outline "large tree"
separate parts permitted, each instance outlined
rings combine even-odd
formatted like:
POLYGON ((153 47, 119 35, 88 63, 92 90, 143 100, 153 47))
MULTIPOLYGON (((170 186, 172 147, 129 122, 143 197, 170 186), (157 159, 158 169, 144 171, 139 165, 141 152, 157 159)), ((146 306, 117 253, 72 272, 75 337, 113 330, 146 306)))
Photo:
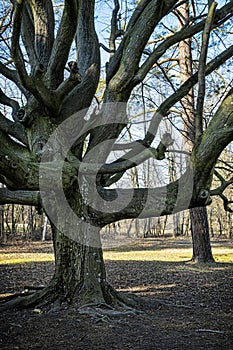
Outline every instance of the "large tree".
MULTIPOLYGON (((56 301, 81 304, 94 303, 114 304, 121 303, 133 303, 133 298, 117 292, 107 283, 99 232, 102 227, 118 220, 130 218, 168 215, 184 209, 208 205, 211 201, 211 195, 220 193, 231 181, 223 181, 220 187, 211 193, 211 186, 215 165, 222 152, 233 139, 233 90, 228 89, 206 128, 198 137, 189 159, 187 168, 178 180, 159 188, 116 188, 111 187, 121 179, 125 172, 151 157, 160 160, 165 158, 166 150, 172 143, 171 135, 165 133, 156 147, 152 147, 160 123, 169 113, 172 107, 178 104, 196 83, 203 84, 204 79, 232 57, 233 46, 225 47, 206 63, 205 70, 195 72, 161 103, 154 114, 145 137, 127 144, 119 142, 119 138, 128 126, 127 104, 135 88, 146 79, 167 54, 168 50, 187 38, 196 35, 204 30, 207 16, 207 8, 203 7, 201 15, 195 14, 182 29, 176 29, 166 36, 162 35, 150 45, 151 37, 172 21, 172 13, 181 3, 176 0, 150 0, 132 1, 126 25, 120 27, 120 11, 119 0, 115 0, 110 23, 109 47, 100 43, 95 27, 95 0, 65 0, 62 16, 54 10, 55 3, 50 0, 12 0, 13 24, 10 7, 2 17, 2 34, 5 58, 0 65, 0 72, 6 80, 6 89, 0 93, 0 104, 12 108, 12 120, 2 113, 0 117, 0 180, 6 187, 0 190, 0 204, 15 203, 34 205, 45 211, 52 223, 55 257, 55 270, 53 278, 47 287, 37 293, 15 300, 14 305, 29 306, 51 303, 56 301), (109 53, 109 59, 106 65, 105 80, 102 103, 94 107, 96 93, 101 77, 100 52, 103 48, 109 53), (116 160, 111 159, 112 150, 122 152, 116 160), (15 99, 16 91, 21 91, 21 99, 15 99), (8 37, 12 39, 9 53, 8 37)), ((226 1, 225 5, 214 12, 211 27, 214 31, 232 17, 233 1, 226 1)))

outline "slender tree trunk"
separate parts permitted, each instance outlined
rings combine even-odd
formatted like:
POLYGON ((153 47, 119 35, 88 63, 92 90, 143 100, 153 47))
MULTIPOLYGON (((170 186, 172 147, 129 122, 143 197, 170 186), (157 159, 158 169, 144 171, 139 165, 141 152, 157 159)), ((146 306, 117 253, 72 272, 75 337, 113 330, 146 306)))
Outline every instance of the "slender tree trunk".
POLYGON ((42 233, 42 241, 45 241, 46 239, 46 235, 47 229, 48 219, 46 215, 44 218, 43 228, 42 233))
POLYGON ((213 257, 210 243, 208 218, 207 216, 206 207, 202 207, 200 208, 196 208, 190 209, 191 227, 192 238, 193 244, 193 253, 192 260, 199 263, 214 262, 214 258, 213 257))
MULTIPOLYGON (((206 208, 196 208, 190 210, 191 229, 193 242, 193 255, 192 260, 198 262, 213 262, 214 260, 211 250, 209 230, 207 211, 206 208)), ((195 122, 194 93, 192 88, 185 98, 182 99, 183 118, 184 126, 188 140, 185 144, 185 146, 188 151, 192 150, 195 140, 195 122)), ((191 38, 179 43, 179 54, 180 76, 181 83, 185 82, 192 74, 192 63, 191 42, 191 38)), ((180 27, 184 26, 187 22, 189 18, 189 2, 188 0, 179 7, 179 23, 180 27)))
POLYGON ((165 234, 166 227, 168 218, 167 214, 164 219, 162 230, 162 236, 166 235, 165 234))

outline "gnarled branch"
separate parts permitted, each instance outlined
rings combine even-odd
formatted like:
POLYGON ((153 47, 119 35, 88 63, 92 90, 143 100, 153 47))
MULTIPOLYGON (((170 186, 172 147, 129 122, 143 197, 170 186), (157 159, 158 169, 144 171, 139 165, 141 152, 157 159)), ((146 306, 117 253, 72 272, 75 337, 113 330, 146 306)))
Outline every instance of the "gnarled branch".
POLYGON ((21 142, 26 145, 28 144, 28 142, 26 134, 24 128, 21 123, 17 122, 13 122, 6 118, 4 116, 1 112, 0 115, 0 130, 7 134, 8 134, 14 137, 21 142))
POLYGON ((76 112, 82 109, 89 107, 96 91, 98 85, 100 73, 100 49, 97 35, 95 30, 94 19, 94 10, 95 0, 79 0, 78 17, 78 23, 76 39, 76 43, 78 54, 78 59, 77 61, 79 70, 82 77, 82 82, 73 89, 64 100, 60 113, 60 117, 64 119, 76 112))
POLYGON ((13 28, 11 46, 11 54, 15 64, 20 80, 25 89, 34 94, 38 93, 37 92, 32 81, 29 77, 27 73, 23 59, 23 55, 20 47, 19 42, 21 31, 21 27, 23 11, 23 5, 22 0, 21 2, 17 2, 15 5, 14 13, 13 28))
POLYGON ((30 4, 34 20, 35 41, 34 42, 36 55, 40 64, 43 64, 44 67, 47 67, 51 53, 54 41, 54 15, 52 1, 50 0, 28 0, 30 4))
POLYGON ((77 27, 78 9, 78 0, 66 0, 61 21, 53 46, 48 65, 48 71, 45 78, 49 80, 49 87, 52 89, 57 89, 60 84, 62 83, 64 75, 64 70, 69 54, 71 45, 74 39, 77 27))

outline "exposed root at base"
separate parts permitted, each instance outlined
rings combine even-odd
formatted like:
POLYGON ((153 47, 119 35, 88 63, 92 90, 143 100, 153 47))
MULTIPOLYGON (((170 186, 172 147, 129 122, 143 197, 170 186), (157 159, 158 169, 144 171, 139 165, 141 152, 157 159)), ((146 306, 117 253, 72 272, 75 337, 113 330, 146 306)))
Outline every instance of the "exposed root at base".
POLYGON ((78 310, 80 314, 85 314, 90 316, 94 319, 96 323, 103 322, 109 323, 113 321, 113 319, 121 319, 125 317, 134 316, 144 313, 142 311, 126 306, 128 305, 123 305, 115 307, 109 307, 109 305, 102 303, 91 303, 81 306, 78 310))
POLYGON ((15 309, 22 309, 31 308, 35 306, 43 307, 52 303, 56 300, 56 298, 54 294, 55 290, 51 287, 47 287, 40 290, 36 292, 28 291, 24 291, 20 293, 16 293, 11 296, 9 296, 9 299, 3 300, 0 304, 0 310, 15 309))
POLYGON ((75 307, 80 314, 85 314, 90 316, 97 322, 105 322, 109 323, 116 319, 121 319, 125 317, 134 316, 145 313, 139 309, 145 307, 157 307, 162 305, 168 307, 178 307, 191 309, 193 306, 183 305, 178 305, 162 299, 150 299, 130 293, 125 293, 117 292, 114 288, 109 285, 107 286, 108 294, 108 298, 112 302, 107 302, 102 298, 95 299, 93 295, 94 300, 83 304, 82 297, 83 296, 78 294, 73 300, 73 302, 64 301, 58 293, 56 288, 51 285, 33 293, 29 291, 21 293, 15 293, 10 300, 5 300, 7 301, 0 304, 0 310, 15 308, 20 309, 31 308, 36 307, 37 312, 54 312, 64 308, 75 307))

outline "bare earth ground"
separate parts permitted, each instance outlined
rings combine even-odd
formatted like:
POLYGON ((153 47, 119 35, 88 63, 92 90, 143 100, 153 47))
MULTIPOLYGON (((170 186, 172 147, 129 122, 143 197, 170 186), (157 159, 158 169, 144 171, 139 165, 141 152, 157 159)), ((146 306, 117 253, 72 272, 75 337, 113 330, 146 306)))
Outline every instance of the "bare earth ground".
MULTIPOLYGON (((133 292, 140 295, 157 298, 173 304, 171 306, 159 305, 149 308, 145 306, 137 316, 124 316, 113 318, 104 322, 86 315, 79 314, 76 309, 54 310, 48 313, 42 313, 38 310, 10 311, 2 311, 0 317, 0 349, 16 350, 49 349, 55 350, 66 349, 104 349, 108 350, 115 349, 153 350, 186 349, 204 350, 233 349, 233 263, 225 262, 198 266, 187 262, 188 258, 191 253, 191 245, 189 240, 179 239, 174 240, 149 239, 140 240, 123 247, 117 247, 106 252, 106 264, 109 281, 119 290, 133 292)), ((51 260, 52 244, 32 243, 28 245, 8 246, 0 246, 0 256, 2 263, 0 267, 0 296, 20 290, 26 285, 37 285, 46 284, 53 273, 53 264, 51 260), (42 254, 39 262, 23 262, 30 253, 36 255, 42 254), (11 258, 11 263, 4 262, 4 257, 11 258), (21 260, 13 260, 20 256, 21 260)), ((223 250, 219 261, 233 261, 228 259, 224 260, 228 253, 233 251, 232 241, 225 240, 218 242, 213 242, 213 246, 223 250)))

